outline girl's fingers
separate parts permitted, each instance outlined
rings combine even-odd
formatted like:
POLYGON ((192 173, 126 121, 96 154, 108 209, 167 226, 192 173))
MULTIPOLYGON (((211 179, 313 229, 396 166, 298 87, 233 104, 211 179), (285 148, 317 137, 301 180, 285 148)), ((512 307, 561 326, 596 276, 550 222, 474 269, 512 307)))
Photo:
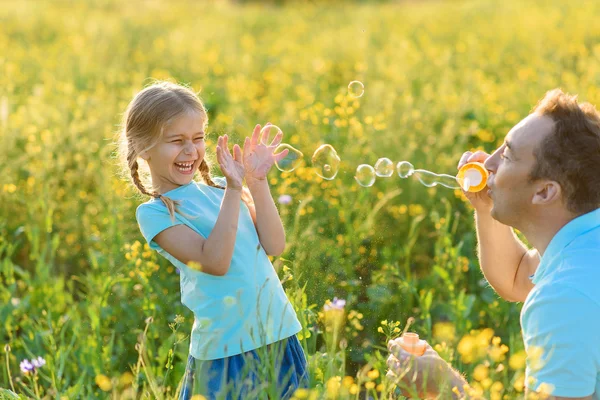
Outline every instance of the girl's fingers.
POLYGON ((268 140, 270 131, 271 130, 270 125, 268 122, 267 124, 263 130, 263 133, 261 138, 261 142, 266 144, 268 140))
POLYGON ((242 162, 242 152, 240 146, 237 144, 235 144, 233 148, 234 156, 234 160, 240 162, 242 162))
POLYGON ((274 158, 276 161, 280 161, 284 159, 288 154, 289 153, 289 149, 285 149, 279 153, 275 154, 274 153, 274 158))
POLYGON ((231 158, 232 156, 228 146, 228 135, 225 135, 224 137, 223 146, 225 151, 227 155, 227 156, 231 158))
POLYGON ((250 145, 250 139, 247 137, 246 136, 243 146, 243 154, 246 155, 250 145))
POLYGON ((253 145, 257 145, 258 143, 261 126, 260 124, 257 124, 254 129, 253 132, 251 139, 251 144, 253 145))
POLYGON ((274 148, 276 147, 282 142, 283 132, 279 131, 273 140, 270 145, 270 147, 274 148))
POLYGON ((224 164, 223 153, 221 147, 217 146, 216 151, 217 160, 220 166, 221 166, 224 164))

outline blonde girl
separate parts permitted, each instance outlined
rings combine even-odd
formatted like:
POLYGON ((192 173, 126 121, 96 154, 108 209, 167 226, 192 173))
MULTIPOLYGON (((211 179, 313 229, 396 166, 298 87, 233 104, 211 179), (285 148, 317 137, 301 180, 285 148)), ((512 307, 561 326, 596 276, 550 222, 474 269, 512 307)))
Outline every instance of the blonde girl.
POLYGON ((267 146, 268 132, 260 138, 260 125, 256 126, 250 138, 246 137, 243 150, 236 144, 230 152, 227 135, 217 138, 216 157, 224 178, 212 178, 205 154, 207 111, 197 95, 187 87, 167 82, 159 82, 145 88, 136 95, 126 109, 122 126, 122 148, 133 183, 138 190, 152 198, 137 208, 136 216, 141 232, 150 246, 180 270, 181 300, 194 314, 186 372, 180 392, 180 399, 189 399, 194 394, 201 394, 210 399, 269 398, 287 398, 306 380, 306 359, 296 335, 302 328, 267 255, 281 254, 285 247, 285 236, 282 224, 268 186, 267 174, 275 161, 284 158, 287 152, 274 154, 274 149, 282 140, 281 132, 267 146), (146 163, 150 173, 151 183, 144 183, 140 173, 140 163, 146 163), (202 179, 199 183, 193 179, 197 171, 202 179))

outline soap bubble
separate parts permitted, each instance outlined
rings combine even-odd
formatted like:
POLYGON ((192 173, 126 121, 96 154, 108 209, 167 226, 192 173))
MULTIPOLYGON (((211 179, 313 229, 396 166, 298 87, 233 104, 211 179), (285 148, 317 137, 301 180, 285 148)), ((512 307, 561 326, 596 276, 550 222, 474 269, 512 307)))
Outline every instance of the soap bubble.
POLYGON ((259 136, 259 141, 267 146, 270 145, 273 140, 278 133, 282 132, 282 131, 278 126, 274 125, 265 125, 261 130, 259 136))
POLYGON ((444 174, 437 174, 423 169, 415 170, 413 175, 426 187, 434 187, 440 185, 450 189, 460 189, 460 185, 459 182, 455 176, 444 174))
POLYGON ((316 149, 312 157, 312 162, 313 166, 316 170, 317 175, 324 179, 329 180, 334 179, 338 172, 339 166, 341 160, 336 151, 330 144, 323 144, 316 149))
POLYGON ((394 166, 392 161, 388 158, 380 158, 376 163, 374 167, 375 172, 378 177, 390 177, 393 175, 394 171, 394 166))
POLYGON ((303 160, 303 153, 296 149, 292 146, 288 144, 280 144, 275 150, 275 154, 279 153, 287 149, 288 153, 285 158, 279 161, 274 162, 279 170, 285 172, 289 172, 293 171, 301 165, 303 160))
POLYGON ((376 174, 375 169, 371 166, 366 164, 362 164, 357 167, 355 176, 355 180, 359 183, 358 184, 364 187, 371 187, 375 182, 376 178, 376 174))
POLYGON ((348 91, 351 96, 356 98, 360 98, 364 93, 364 86, 362 82, 358 81, 354 81, 350 82, 348 86, 348 91))
POLYGON ((406 161, 401 161, 396 165, 396 169, 398 174, 400 178, 406 178, 410 176, 415 172, 414 167, 410 162, 406 161))

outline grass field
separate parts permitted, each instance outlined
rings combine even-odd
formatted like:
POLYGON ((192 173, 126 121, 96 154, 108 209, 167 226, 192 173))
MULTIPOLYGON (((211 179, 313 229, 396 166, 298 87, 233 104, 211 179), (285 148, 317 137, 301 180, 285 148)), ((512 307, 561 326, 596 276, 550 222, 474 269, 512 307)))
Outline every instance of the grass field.
POLYGON ((379 4, 292 4, 284 7, 177 1, 122 2, 117 1, 37 2, 7 1, 0 7, 0 338, 1 352, 0 395, 53 399, 108 398, 173 398, 184 371, 193 316, 179 301, 179 278, 173 267, 147 248, 135 222, 134 209, 144 199, 120 173, 114 142, 123 110, 133 95, 153 79, 167 79, 192 85, 210 109, 208 149, 213 155, 217 135, 227 133, 238 142, 258 123, 272 122, 284 129, 285 141, 303 152, 308 163, 293 172, 272 171, 269 177, 274 198, 289 194, 293 202, 279 205, 289 243, 283 256, 273 261, 305 327, 300 335, 311 362, 311 389, 297 393, 296 398, 388 398, 393 388, 385 381, 386 340, 403 329, 409 316, 415 318, 412 327, 468 378, 474 388, 493 400, 522 397, 525 361, 519 323, 520 304, 503 302, 486 283, 478 267, 472 210, 459 192, 443 188, 427 188, 412 179, 381 178, 370 188, 359 187, 352 176, 359 163, 374 164, 379 157, 410 161, 417 167, 454 175, 461 153, 476 148, 492 151, 512 126, 526 115, 547 90, 559 87, 597 105, 600 100, 600 26, 591 16, 600 14, 600 3, 589 1, 462 1, 379 4), (318 177, 308 162, 313 151, 325 142, 335 147, 343 162, 337 178, 328 182, 318 177), (332 341, 323 304, 336 296, 346 300, 340 339, 332 341), (33 373, 22 373, 20 363, 40 356, 47 362, 33 373), (365 84, 363 97, 348 96, 347 84, 355 79, 365 84))

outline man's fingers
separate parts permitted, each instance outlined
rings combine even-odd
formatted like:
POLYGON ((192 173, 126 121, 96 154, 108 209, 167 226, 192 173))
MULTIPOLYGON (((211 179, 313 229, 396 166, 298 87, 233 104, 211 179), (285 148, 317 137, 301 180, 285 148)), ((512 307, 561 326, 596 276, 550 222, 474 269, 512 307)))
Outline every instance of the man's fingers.
POLYGON ((463 165, 467 163, 467 161, 469 158, 473 153, 469 151, 468 151, 464 153, 463 154, 460 159, 458 164, 457 169, 460 169, 463 165))
POLYGON ((479 150, 472 154, 471 155, 467 160, 467 162, 484 162, 490 155, 486 153, 483 151, 479 150))

